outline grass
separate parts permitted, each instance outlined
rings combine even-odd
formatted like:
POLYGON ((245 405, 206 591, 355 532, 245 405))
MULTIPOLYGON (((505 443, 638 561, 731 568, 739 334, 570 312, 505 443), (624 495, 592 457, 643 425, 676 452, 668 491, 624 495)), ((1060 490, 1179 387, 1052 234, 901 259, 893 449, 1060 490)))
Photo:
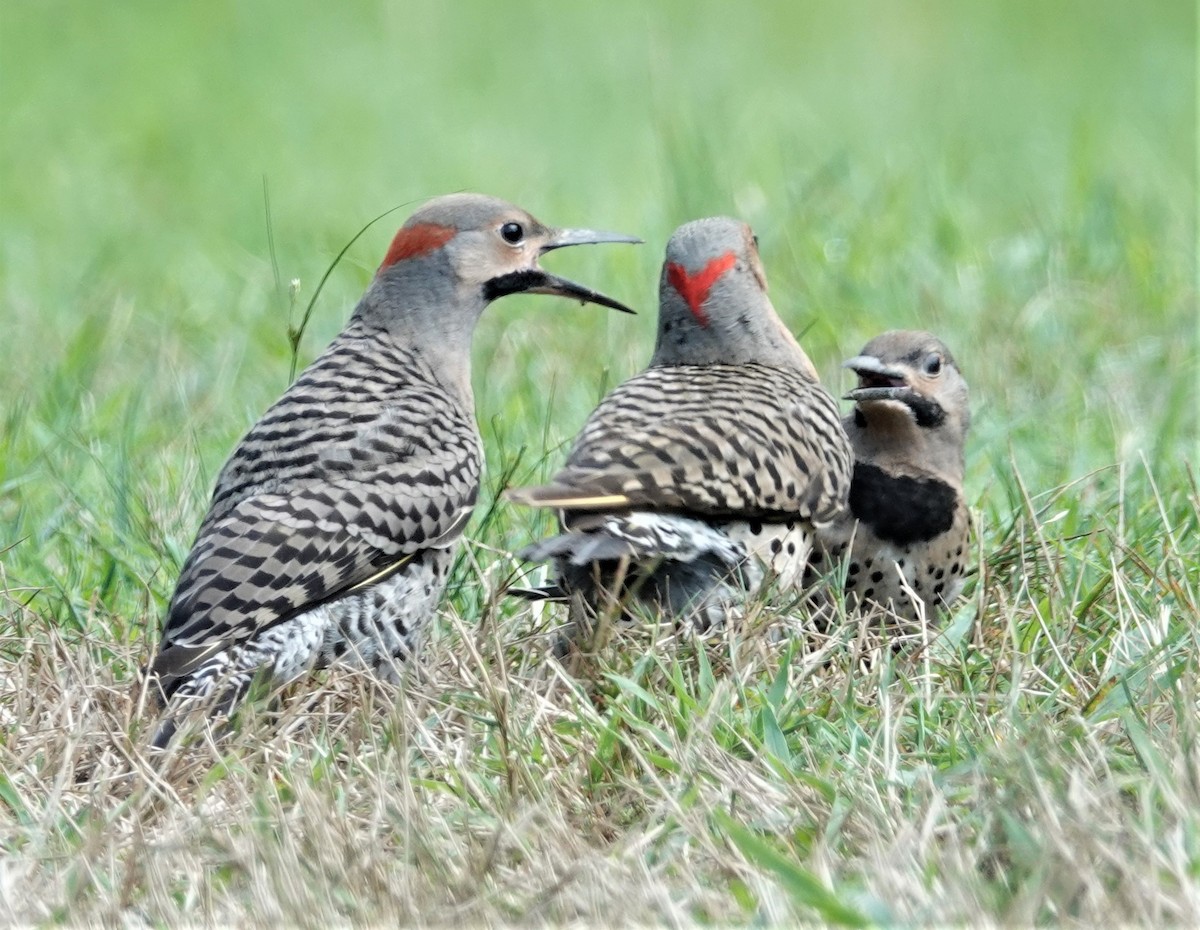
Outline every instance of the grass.
MULTIPOLYGON (((1200 496, 1197 490, 1195 10, 1182 5, 882 3, 847 11, 791 5, 638 4, 496 7, 473 3, 162 5, 7 4, 0 15, 0 339, 7 348, 0 395, 0 916, 18 923, 794 924, 1198 924, 1200 919, 1200 751, 1197 746, 1200 496), (622 633, 584 677, 569 679, 546 654, 557 617, 494 596, 518 568, 509 554, 546 528, 541 518, 493 502, 502 486, 545 477, 596 400, 649 356, 660 248, 678 222, 713 213, 736 213, 756 226, 776 303, 834 389, 844 385, 837 364, 884 328, 922 326, 941 335, 958 355, 974 397, 967 491, 977 520, 977 567, 958 615, 901 650, 874 652, 851 622, 820 640, 797 634, 798 619, 765 606, 735 635, 703 641, 650 629, 622 633), (644 309, 637 319, 522 297, 492 307, 477 332, 474 385, 489 460, 484 499, 442 617, 406 687, 395 691, 346 673, 294 686, 278 712, 255 703, 220 747, 200 741, 157 772, 142 755, 148 727, 138 676, 217 471, 236 439, 287 384, 294 328, 327 266, 361 225, 387 208, 458 188, 505 195, 549 222, 635 231, 648 245, 554 254, 552 267, 644 309)), ((299 350, 305 362, 341 327, 404 209, 359 238, 327 281, 299 350)))

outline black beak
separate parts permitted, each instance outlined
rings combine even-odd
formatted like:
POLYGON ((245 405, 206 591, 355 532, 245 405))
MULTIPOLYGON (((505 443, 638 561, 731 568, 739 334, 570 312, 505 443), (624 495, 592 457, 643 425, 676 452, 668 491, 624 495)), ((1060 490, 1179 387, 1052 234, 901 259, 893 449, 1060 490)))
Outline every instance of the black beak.
POLYGON ((904 369, 885 365, 880 359, 870 356, 858 356, 843 362, 843 367, 852 369, 859 376, 859 386, 845 394, 842 398, 856 402, 893 400, 904 404, 910 409, 917 424, 922 427, 937 427, 945 420, 945 411, 939 403, 919 393, 911 387, 904 369))
MULTIPOLYGON (((578 300, 582 303, 593 303, 631 314, 636 313, 632 309, 613 299, 569 280, 544 272, 544 282, 526 289, 531 293, 554 294, 578 300)), ((542 254, 560 248, 581 245, 608 243, 642 244, 642 239, 618 233, 585 229, 559 229, 552 231, 540 250, 542 254)))
MULTIPOLYGON (((533 268, 512 272, 492 279, 485 284, 484 290, 485 298, 490 301, 509 294, 530 293, 556 295, 586 303, 592 303, 630 314, 635 311, 616 300, 589 288, 538 268, 533 268)), ((642 243, 641 239, 623 234, 582 229, 562 229, 550 231, 540 249, 542 253, 569 246, 605 243, 642 243)))
POLYGON ((880 359, 872 356, 860 355, 844 361, 842 367, 852 369, 859 376, 859 385, 844 395, 843 399, 858 401, 869 400, 886 400, 891 399, 906 402, 914 393, 909 386, 906 373, 903 369, 886 366, 880 359))
POLYGON ((636 312, 623 304, 598 292, 569 280, 543 271, 522 272, 534 280, 522 290, 529 293, 556 295, 578 300, 582 303, 592 303, 608 307, 612 309, 631 314, 636 312))
POLYGON ((550 231, 547 240, 541 247, 541 253, 564 247, 592 244, 613 243, 641 244, 644 240, 623 234, 585 229, 560 229, 550 231))

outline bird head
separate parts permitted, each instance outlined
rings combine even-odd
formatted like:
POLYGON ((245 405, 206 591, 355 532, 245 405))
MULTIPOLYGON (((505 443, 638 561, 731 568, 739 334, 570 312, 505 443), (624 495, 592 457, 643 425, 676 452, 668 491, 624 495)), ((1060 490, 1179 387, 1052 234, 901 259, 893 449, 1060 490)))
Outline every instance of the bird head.
POLYGON ((802 368, 816 381, 817 375, 810 361, 777 314, 768 297, 766 276, 758 251, 757 239, 748 224, 729 218, 717 217, 692 221, 678 228, 669 240, 660 281, 660 304, 657 342, 652 365, 757 363, 802 368))
POLYGON ((529 293, 558 295, 585 303, 597 304, 628 313, 635 312, 623 304, 596 291, 543 270, 538 261, 544 253, 561 247, 600 243, 640 243, 640 239, 622 234, 582 229, 558 229, 547 226, 522 209, 498 199, 476 194, 455 194, 434 199, 415 212, 398 231, 376 275, 375 286, 398 296, 415 285, 432 292, 446 307, 446 289, 453 290, 454 306, 478 313, 491 301, 510 294, 529 293))
POLYGON ((858 375, 858 385, 844 396, 855 403, 856 426, 881 432, 911 433, 913 429, 927 435, 941 435, 961 449, 969 424, 969 409, 967 385, 950 351, 942 341, 928 332, 895 330, 885 333, 869 341, 859 354, 842 364, 858 375))

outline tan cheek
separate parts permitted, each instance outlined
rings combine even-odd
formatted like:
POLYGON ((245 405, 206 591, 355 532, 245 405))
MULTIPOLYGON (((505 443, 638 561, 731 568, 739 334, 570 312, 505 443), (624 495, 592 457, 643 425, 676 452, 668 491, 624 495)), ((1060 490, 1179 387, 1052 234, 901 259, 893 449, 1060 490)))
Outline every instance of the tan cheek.
POLYGON ((501 266, 503 254, 501 250, 493 247, 488 249, 485 254, 484 259, 481 263, 484 267, 490 276, 497 272, 501 266))
POLYGON ((757 251, 752 249, 751 252, 751 267, 758 282, 764 293, 768 291, 768 286, 764 267, 757 251))
POLYGON ((536 248, 525 246, 513 248, 498 241, 487 253, 487 262, 493 274, 500 274, 508 272, 514 269, 535 263, 537 252, 536 248))

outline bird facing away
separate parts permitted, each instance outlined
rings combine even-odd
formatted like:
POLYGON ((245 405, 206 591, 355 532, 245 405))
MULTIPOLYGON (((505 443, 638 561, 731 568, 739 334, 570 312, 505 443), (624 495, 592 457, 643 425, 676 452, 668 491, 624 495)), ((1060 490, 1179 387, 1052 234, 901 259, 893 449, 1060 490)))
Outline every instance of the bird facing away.
POLYGON ((849 608, 883 607, 908 624, 953 601, 961 591, 968 558, 969 515, 963 493, 965 440, 969 425, 968 388, 949 349, 931 333, 914 331, 890 331, 870 341, 859 354, 843 363, 858 375, 858 386, 845 396, 856 404, 843 423, 855 455, 848 512, 818 531, 812 558, 813 573, 828 571, 849 553, 845 586, 849 608))
MULTIPOLYGON (((611 298, 540 269, 539 256, 552 249, 579 244, 641 241, 619 234, 547 227, 523 210, 490 196, 458 194, 432 200, 410 217, 395 237, 377 273, 344 329, 249 431, 220 472, 210 506, 171 598, 158 653, 151 666, 163 703, 183 712, 205 698, 227 712, 261 671, 277 684, 338 660, 357 664, 391 680, 439 601, 455 550, 478 495, 482 458, 470 377, 470 345, 475 324, 490 301, 514 293, 552 294, 632 312, 611 298)), ((154 745, 164 747, 176 729, 174 711, 161 722, 154 745)))
POLYGON ((525 549, 522 558, 554 561, 558 584, 542 591, 543 596, 564 595, 572 601, 572 623, 577 629, 609 603, 637 601, 676 620, 691 619, 701 628, 719 623, 767 579, 787 589, 802 579, 813 524, 836 518, 846 506, 852 458, 834 399, 820 386, 815 368, 771 305, 755 236, 746 224, 729 218, 708 218, 682 225, 669 240, 661 276, 657 342, 649 367, 611 392, 587 420, 564 466, 546 486, 510 490, 509 499, 531 506, 560 508, 563 533, 525 549))

